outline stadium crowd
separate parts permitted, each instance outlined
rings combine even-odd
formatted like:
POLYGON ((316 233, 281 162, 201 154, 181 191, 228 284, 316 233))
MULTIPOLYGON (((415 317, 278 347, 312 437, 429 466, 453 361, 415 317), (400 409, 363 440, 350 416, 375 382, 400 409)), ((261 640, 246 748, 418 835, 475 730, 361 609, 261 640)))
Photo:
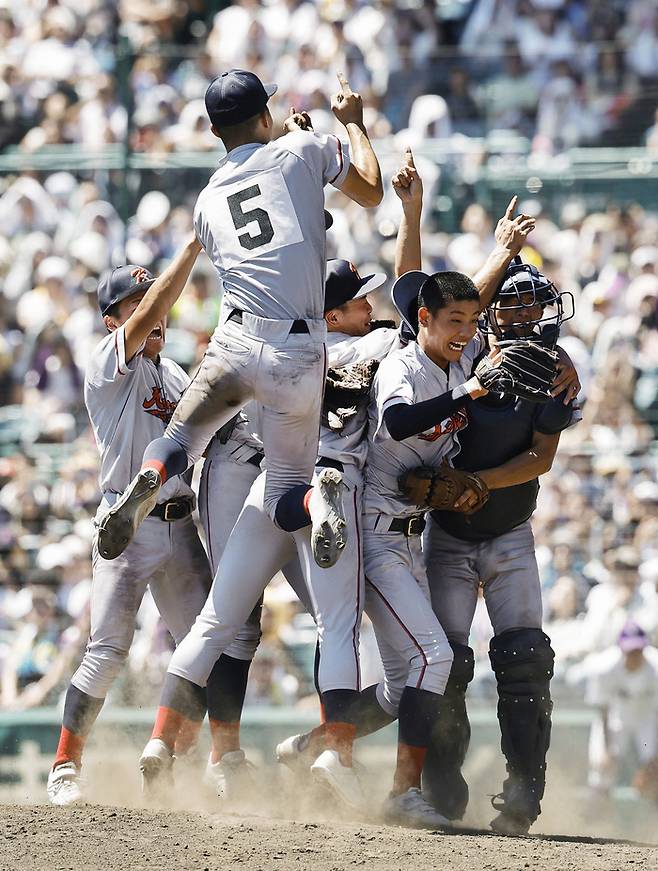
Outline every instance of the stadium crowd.
MULTIPOLYGON (((221 66, 248 66, 268 78, 275 72, 282 92, 278 107, 307 107, 320 131, 332 124, 327 102, 338 67, 365 96, 376 136, 396 135, 381 161, 388 176, 399 159, 398 141, 419 142, 430 136, 482 136, 498 128, 522 131, 541 152, 585 142, 622 142, 631 131, 635 144, 658 142, 643 95, 658 78, 658 9, 648 0, 482 0, 461 4, 463 17, 441 17, 441 3, 271 2, 160 4, 30 0, 19 5, 0 1, 0 147, 35 152, 45 145, 75 144, 87 151, 129 139, 133 151, 211 150, 217 143, 207 130, 202 98, 207 82, 221 66), (127 80, 116 77, 117 45, 125 57, 136 52, 127 80), (178 54, 156 50, 173 42, 182 47, 178 54), (486 30, 491 54, 478 48, 486 30), (518 40, 509 43, 511 15, 518 40)), ((128 261, 157 270, 173 256, 189 228, 194 194, 205 182, 201 172, 184 196, 150 188, 145 174, 135 212, 124 221, 115 207, 111 174, 59 171, 0 175, 0 709, 17 710, 56 702, 86 641, 93 514, 98 501, 97 454, 81 397, 85 362, 104 329, 96 304, 97 278, 110 264, 128 261)), ((521 206, 538 217, 525 256, 575 296, 575 316, 565 324, 563 343, 577 366, 583 385, 583 421, 565 434, 553 470, 543 480, 535 527, 549 633, 557 654, 556 693, 582 699, 583 658, 613 649, 629 617, 658 645, 658 237, 658 214, 634 205, 593 211, 576 195, 555 215, 534 198, 521 206)), ((246 702, 254 704, 300 704, 312 697, 313 628, 282 580, 268 590, 263 640, 246 702)), ((351 259, 366 273, 372 265, 392 276, 398 206, 390 190, 380 207, 364 218, 335 191, 327 196, 335 223, 329 234, 330 255, 351 259)), ((217 320, 220 292, 211 265, 203 256, 169 322, 167 353, 192 370, 217 320)), ((454 233, 443 232, 430 208, 425 218, 424 250, 427 270, 451 268, 474 274, 491 248, 496 216, 471 201, 454 233)), ((116 704, 154 701, 171 643, 149 598, 142 607, 128 670, 112 694, 116 704)), ((482 606, 471 638, 480 661, 485 661, 491 627, 482 606)), ((418 161, 431 204, 440 174, 435 163, 422 156, 418 161)), ((485 662, 472 691, 493 698, 494 688, 485 662)), ((392 315, 385 290, 374 299, 379 316, 392 315)))

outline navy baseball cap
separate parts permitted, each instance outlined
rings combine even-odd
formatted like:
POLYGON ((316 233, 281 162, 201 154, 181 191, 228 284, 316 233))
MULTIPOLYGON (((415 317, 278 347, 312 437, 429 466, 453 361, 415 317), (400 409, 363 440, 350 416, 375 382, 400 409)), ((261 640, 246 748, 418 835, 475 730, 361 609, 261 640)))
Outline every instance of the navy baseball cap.
POLYGON ((277 90, 277 84, 264 84, 253 72, 237 69, 232 69, 216 77, 207 88, 205 95, 205 105, 211 123, 219 129, 241 123, 257 115, 263 111, 269 99, 277 90))
POLYGON ((97 291, 99 308, 102 315, 107 314, 108 310, 117 303, 137 292, 145 292, 154 283, 155 278, 150 271, 135 265, 124 265, 105 272, 99 282, 97 291))
POLYGON ((415 270, 406 273, 399 277, 394 284, 391 291, 391 297, 394 305, 402 319, 412 332, 414 336, 418 336, 418 300, 419 294, 424 285, 432 277, 421 271, 415 270))
POLYGON ((340 259, 332 259, 327 261, 325 287, 325 298, 324 313, 341 306, 350 301, 363 297, 386 281, 386 275, 382 273, 375 273, 362 278, 352 262, 340 259))

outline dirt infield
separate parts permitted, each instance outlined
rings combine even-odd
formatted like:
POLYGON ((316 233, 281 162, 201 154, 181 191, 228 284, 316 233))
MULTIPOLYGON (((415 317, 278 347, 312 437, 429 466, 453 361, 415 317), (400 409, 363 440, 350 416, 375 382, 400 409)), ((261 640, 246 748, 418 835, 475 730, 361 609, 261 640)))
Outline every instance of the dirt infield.
POLYGON ((363 866, 372 871, 438 871, 442 869, 458 871, 517 871, 546 869, 552 871, 651 871, 658 868, 658 848, 629 843, 541 837, 519 839, 501 838, 483 833, 453 835, 366 824, 359 825, 331 822, 295 822, 285 819, 146 810, 93 805, 64 809, 41 806, 3 806, 0 818, 0 871, 88 871, 224 871, 235 868, 244 871, 306 871, 341 871, 363 866))

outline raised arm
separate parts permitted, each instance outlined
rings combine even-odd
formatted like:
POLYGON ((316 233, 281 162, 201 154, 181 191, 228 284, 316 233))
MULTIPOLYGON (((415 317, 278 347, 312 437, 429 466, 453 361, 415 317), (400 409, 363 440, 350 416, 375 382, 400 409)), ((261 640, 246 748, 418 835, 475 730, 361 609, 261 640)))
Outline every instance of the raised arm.
POLYGON ((181 294, 202 246, 194 235, 162 273, 158 277, 148 290, 135 310, 125 323, 126 358, 131 359, 139 351, 149 334, 166 316, 181 294))
POLYGON ((519 254, 529 233, 535 228, 535 219, 528 215, 522 214, 513 218, 518 198, 515 194, 510 201, 504 215, 499 220, 495 230, 496 245, 482 267, 472 278, 480 294, 481 305, 483 309, 490 305, 505 275, 507 268, 515 256, 519 254))
POLYGON ((421 245, 421 218, 423 199, 423 192, 422 181, 415 166, 411 147, 406 147, 404 164, 392 178, 392 185, 401 202, 403 213, 396 240, 395 263, 395 274, 396 278, 410 271, 421 270, 422 266, 421 245))
POLYGON ((357 93, 353 93, 348 82, 342 73, 338 73, 340 91, 332 97, 331 104, 332 110, 337 119, 345 126, 349 138, 351 153, 351 163, 345 180, 341 186, 342 192, 360 205, 369 208, 379 205, 383 197, 383 188, 380 166, 369 139, 363 120, 363 106, 361 96, 357 93))

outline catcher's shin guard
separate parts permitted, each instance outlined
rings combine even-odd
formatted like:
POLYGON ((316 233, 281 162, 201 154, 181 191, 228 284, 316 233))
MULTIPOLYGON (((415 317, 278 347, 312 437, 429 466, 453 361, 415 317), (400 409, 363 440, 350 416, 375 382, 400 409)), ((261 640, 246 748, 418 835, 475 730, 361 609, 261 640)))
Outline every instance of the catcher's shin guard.
POLYGON ((461 771, 470 742, 471 730, 466 708, 465 697, 467 688, 474 675, 474 652, 470 647, 450 641, 454 656, 450 675, 438 717, 433 730, 422 773, 423 792, 437 811, 450 820, 457 820, 463 817, 468 803, 469 789, 461 771))
POLYGON ((550 742, 552 702, 550 695, 550 681, 553 675, 554 654, 548 637, 541 629, 517 629, 504 632, 491 640, 489 653, 491 664, 497 678, 499 699, 497 712, 501 730, 501 748, 507 762, 508 777, 503 786, 503 800, 505 811, 513 815, 522 815, 532 822, 539 816, 545 784, 546 756, 550 742))

